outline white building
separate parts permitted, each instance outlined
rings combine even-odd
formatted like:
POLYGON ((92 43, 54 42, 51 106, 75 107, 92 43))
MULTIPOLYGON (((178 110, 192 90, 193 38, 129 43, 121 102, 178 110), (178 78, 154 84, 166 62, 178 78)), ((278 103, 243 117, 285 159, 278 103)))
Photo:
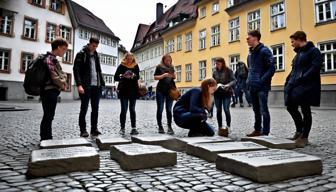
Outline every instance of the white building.
MULTIPOLYGON (((102 96, 107 98, 111 98, 116 87, 114 80, 114 76, 116 69, 118 65, 118 49, 119 39, 106 25, 103 20, 102 20, 85 8, 76 3, 72 1, 67 1, 69 9, 70 15, 71 20, 74 27, 74 38, 75 42, 74 47, 74 56, 86 45, 88 44, 89 40, 92 36, 100 39, 100 43, 97 49, 100 59, 101 66, 106 85, 102 96)), ((75 98, 78 98, 77 90, 75 93, 75 98)))
MULTIPOLYGON (((73 46, 74 38, 72 25, 67 7, 63 0, 1 0, 0 3, 0 100, 25 100, 29 98, 35 98, 25 94, 22 86, 25 72, 28 62, 40 54, 51 50, 51 41, 58 36, 60 36, 68 40, 69 44, 69 50, 63 58, 59 58, 63 69, 68 74, 68 84, 73 85, 72 71, 73 51, 73 46)), ((68 90, 60 95, 62 99, 73 99, 73 89, 70 85, 68 90)))

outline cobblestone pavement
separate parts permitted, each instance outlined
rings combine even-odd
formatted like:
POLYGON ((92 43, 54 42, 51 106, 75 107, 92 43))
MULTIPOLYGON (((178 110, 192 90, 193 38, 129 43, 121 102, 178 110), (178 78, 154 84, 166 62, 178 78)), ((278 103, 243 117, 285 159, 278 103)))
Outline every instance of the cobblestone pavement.
MULTIPOLYGON (((178 164, 173 167, 149 169, 129 172, 123 171, 115 161, 109 159, 109 151, 99 152, 101 156, 101 166, 99 171, 89 172, 78 172, 55 176, 33 179, 26 179, 25 174, 30 151, 38 148, 39 140, 39 124, 42 116, 41 103, 11 103, 17 106, 30 108, 32 111, 0 112, 0 129, 1 133, 0 142, 0 191, 121 191, 332 191, 336 191, 336 175, 335 118, 336 110, 313 110, 313 127, 310 140, 311 144, 303 149, 297 149, 297 151, 318 156, 323 159, 323 174, 319 176, 306 177, 269 184, 258 184, 247 179, 217 170, 214 163, 209 163, 203 160, 178 152, 178 164)), ((76 101, 69 103, 59 103, 53 125, 53 133, 54 139, 60 139, 78 137, 80 132, 77 125, 80 102, 76 101)), ((103 134, 117 134, 119 130, 119 114, 120 108, 118 100, 103 100, 100 105, 99 128, 103 134)), ((156 106, 154 101, 138 101, 136 108, 137 112, 137 126, 142 135, 156 134, 157 130, 155 116, 156 106)), ((252 130, 253 118, 252 108, 231 108, 233 137, 240 137, 252 130)), ((281 137, 288 137, 292 135, 294 124, 289 115, 284 108, 271 108, 272 134, 281 137)), ((183 137, 187 135, 187 131, 173 126, 177 137, 183 137)), ((129 117, 128 116, 127 130, 128 136, 130 131, 129 117)), ((215 117, 208 121, 216 126, 215 117)))

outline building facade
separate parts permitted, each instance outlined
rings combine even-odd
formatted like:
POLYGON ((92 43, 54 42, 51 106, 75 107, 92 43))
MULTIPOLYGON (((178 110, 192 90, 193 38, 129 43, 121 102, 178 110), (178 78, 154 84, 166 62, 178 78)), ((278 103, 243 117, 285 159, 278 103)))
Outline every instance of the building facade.
MULTIPOLYGON (((72 68, 74 33, 67 6, 64 1, 60 0, 2 0, 0 3, 0 87, 0 100, 17 100, 38 99, 38 97, 33 97, 25 94, 23 86, 24 75, 29 62, 40 54, 44 54, 48 51, 51 51, 51 42, 58 36, 62 37, 69 42, 69 49, 63 58, 58 58, 63 69, 67 74, 69 85, 73 85, 72 68)), ((66 99, 71 99, 73 96, 73 87, 69 86, 67 90, 61 93, 60 97, 66 99)))
POLYGON ((234 70, 238 61, 242 61, 246 63, 246 59, 248 54, 248 47, 246 41, 248 31, 256 29, 261 31, 262 37, 260 41, 271 49, 275 58, 277 70, 272 81, 272 89, 269 99, 271 104, 283 105, 283 89, 285 80, 291 69, 292 60, 295 55, 290 42, 289 36, 298 30, 302 30, 306 32, 309 40, 313 42, 321 51, 323 55, 324 61, 321 72, 322 88, 322 105, 336 105, 336 34, 334 29, 336 28, 336 0, 271 0, 267 1, 255 0, 196 0, 198 16, 193 22, 177 25, 170 30, 162 32, 164 41, 165 51, 171 54, 178 70, 177 86, 184 90, 199 86, 201 81, 207 77, 211 77, 214 66, 214 59, 217 57, 224 57, 226 64, 234 70))

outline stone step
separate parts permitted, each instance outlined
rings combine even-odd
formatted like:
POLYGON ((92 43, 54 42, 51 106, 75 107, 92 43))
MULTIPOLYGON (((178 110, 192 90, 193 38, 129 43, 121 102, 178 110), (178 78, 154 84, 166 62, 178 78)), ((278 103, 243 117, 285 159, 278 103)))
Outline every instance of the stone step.
POLYGON ((238 152, 251 151, 264 150, 268 150, 268 148, 258 144, 251 142, 223 142, 221 143, 191 143, 187 144, 187 151, 186 149, 187 154, 195 156, 208 161, 211 162, 215 162, 217 158, 217 154, 222 153, 231 153, 238 152))
POLYGON ((111 159, 116 160, 120 165, 123 170, 134 170, 151 168, 169 166, 173 166, 177 164, 177 156, 176 152, 166 149, 160 146, 148 145, 133 143, 134 144, 129 144, 117 145, 111 146, 110 155, 111 159))
POLYGON ((251 141, 265 146, 269 148, 282 149, 295 149, 296 147, 295 142, 291 140, 282 138, 278 138, 273 136, 259 136, 257 137, 247 137, 241 138, 241 141, 251 141))
POLYGON ((279 149, 272 149, 268 150, 260 151, 244 152, 224 154, 219 154, 216 161, 216 168, 225 171, 245 177, 257 182, 264 183, 275 182, 300 177, 313 175, 322 173, 322 160, 318 157, 313 156, 300 153, 294 151, 279 149))
POLYGON ((183 145, 174 137, 167 135, 154 135, 152 136, 132 136, 131 138, 132 142, 149 145, 156 145, 161 146, 167 149, 175 151, 183 151, 183 145))
POLYGON ((62 174, 78 171, 87 171, 98 170, 100 166, 100 160, 99 155, 95 148, 82 146, 76 146, 78 147, 73 147, 50 149, 44 149, 36 150, 32 151, 28 164, 28 168, 27 175, 31 177, 41 177, 53 175, 62 174))
POLYGON ((92 145, 87 139, 83 138, 74 138, 70 139, 54 140, 45 140, 41 141, 40 146, 40 148, 44 149, 61 148, 69 147, 82 146, 92 146, 92 145))
POLYGON ((96 142, 100 150, 110 150, 110 148, 112 145, 129 144, 131 143, 131 141, 121 137, 113 136, 100 136, 96 138, 96 142))
POLYGON ((178 142, 178 144, 177 145, 181 147, 181 150, 179 151, 186 151, 187 149, 187 144, 198 143, 217 143, 228 142, 232 142, 233 140, 227 137, 215 136, 211 137, 192 137, 180 138, 176 138, 178 142))

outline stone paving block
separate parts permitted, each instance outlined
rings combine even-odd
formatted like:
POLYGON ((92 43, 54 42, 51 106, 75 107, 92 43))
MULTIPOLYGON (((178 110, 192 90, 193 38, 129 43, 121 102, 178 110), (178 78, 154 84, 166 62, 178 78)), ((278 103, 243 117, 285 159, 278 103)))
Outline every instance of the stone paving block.
POLYGON ((210 162, 215 162, 217 157, 217 154, 222 153, 227 153, 240 152, 249 151, 264 150, 268 150, 268 148, 264 146, 251 142, 223 142, 221 143, 191 143, 187 144, 187 148, 186 152, 187 154, 195 156, 201 158, 210 162))
POLYGON ((110 152, 110 157, 118 162, 123 170, 134 170, 150 168, 169 166, 177 165, 177 156, 176 152, 166 149, 160 146, 150 145, 146 145, 133 143, 133 144, 116 145, 112 146, 110 152))
POLYGON ((196 143, 216 143, 225 142, 229 142, 233 141, 233 140, 227 137, 215 136, 211 137, 192 137, 180 138, 176 138, 178 142, 178 144, 176 145, 180 146, 181 150, 179 151, 186 151, 187 147, 187 144, 196 143))
POLYGON ((181 143, 174 137, 167 135, 154 135, 152 136, 132 136, 131 139, 133 142, 142 144, 151 145, 158 145, 170 150, 177 151, 183 151, 183 146, 181 146, 181 143))
POLYGON ((109 150, 111 146, 112 145, 129 144, 131 143, 131 141, 121 137, 113 136, 100 136, 96 138, 96 142, 100 150, 109 150))
POLYGON ((100 166, 100 160, 99 155, 95 148, 91 147, 80 146, 78 147, 74 147, 51 149, 43 149, 32 151, 28 164, 28 169, 27 174, 28 176, 39 177, 60 174, 72 172, 77 171, 85 171, 98 170, 100 166))
POLYGON ((92 145, 89 141, 84 138, 72 138, 74 139, 70 139, 54 140, 45 140, 41 141, 40 146, 40 148, 44 149, 61 148, 67 147, 84 146, 92 146, 92 145))
POLYGON ((219 154, 216 161, 216 168, 225 171, 245 177, 257 182, 264 183, 280 181, 304 176, 308 176, 322 173, 322 163, 321 158, 296 152, 287 150, 277 149, 270 149, 272 150, 256 151, 244 152, 224 154, 219 154))
POLYGON ((247 137, 241 138, 241 141, 251 141, 265 146, 269 148, 284 149, 295 149, 296 147, 295 142, 291 140, 283 138, 279 138, 272 136, 259 136, 257 137, 247 137))

